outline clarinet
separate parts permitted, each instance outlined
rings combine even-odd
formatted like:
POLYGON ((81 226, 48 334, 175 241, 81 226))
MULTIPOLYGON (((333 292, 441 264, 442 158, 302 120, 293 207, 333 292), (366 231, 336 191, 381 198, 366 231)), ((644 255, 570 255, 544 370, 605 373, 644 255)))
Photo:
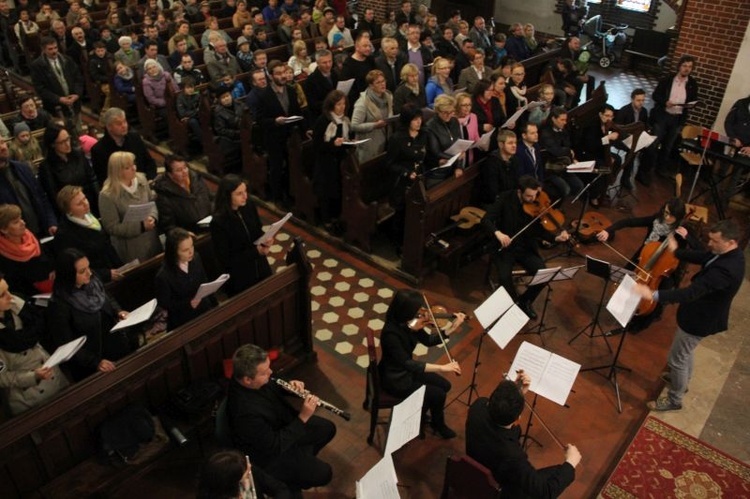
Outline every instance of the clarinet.
MULTIPOLYGON (((272 381, 287 391, 305 400, 311 393, 309 390, 297 391, 290 383, 278 378, 271 378, 272 381)), ((351 414, 321 399, 319 399, 317 405, 341 417, 347 421, 351 419, 351 414)))

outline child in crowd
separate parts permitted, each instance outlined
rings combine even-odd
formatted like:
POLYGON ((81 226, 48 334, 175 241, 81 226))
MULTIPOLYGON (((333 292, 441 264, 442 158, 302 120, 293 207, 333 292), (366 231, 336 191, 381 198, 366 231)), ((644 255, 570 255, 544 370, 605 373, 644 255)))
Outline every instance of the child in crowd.
POLYGON ((19 122, 14 126, 13 131, 14 138, 9 145, 9 151, 10 159, 23 162, 28 163, 36 173, 36 169, 33 165, 34 162, 43 159, 43 154, 40 146, 36 138, 32 136, 28 125, 24 122, 19 122))
POLYGON ((249 72, 253 67, 253 62, 254 56, 251 48, 251 44, 249 39, 243 36, 240 36, 237 41, 237 50, 236 57, 242 71, 243 72, 249 72))
POLYGON ((196 90, 196 83, 194 78, 187 76, 182 80, 182 91, 178 95, 176 101, 177 115, 182 122, 187 124, 188 128, 195 140, 189 142, 192 149, 193 146, 196 152, 202 151, 202 132, 200 123, 198 118, 200 102, 200 95, 196 90))

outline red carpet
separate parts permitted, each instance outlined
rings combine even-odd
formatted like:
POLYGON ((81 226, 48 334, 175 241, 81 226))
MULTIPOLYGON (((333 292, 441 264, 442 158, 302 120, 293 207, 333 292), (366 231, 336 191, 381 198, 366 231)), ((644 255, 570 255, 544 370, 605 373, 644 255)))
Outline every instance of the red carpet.
POLYGON ((602 490, 599 497, 616 499, 633 498, 732 498, 750 498, 750 467, 735 459, 653 417, 648 416, 602 490))

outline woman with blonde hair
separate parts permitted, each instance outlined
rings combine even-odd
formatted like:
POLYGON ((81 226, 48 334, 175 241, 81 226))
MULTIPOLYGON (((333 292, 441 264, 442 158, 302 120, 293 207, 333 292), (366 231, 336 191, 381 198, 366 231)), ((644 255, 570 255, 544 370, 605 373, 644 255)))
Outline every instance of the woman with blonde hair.
POLYGON ((129 152, 117 151, 110 156, 108 164, 108 174, 99 197, 99 205, 101 216, 101 222, 105 230, 111 235, 112 243, 121 259, 127 263, 135 259, 144 261, 160 253, 162 249, 156 228, 158 213, 155 204, 149 209, 148 214, 139 220, 131 221, 126 215, 130 206, 147 204, 154 201, 155 195, 151 190, 144 174, 136 172, 135 155, 129 152))
MULTIPOLYGON (((465 140, 477 141, 481 136, 478 117, 472 110, 473 106, 472 96, 466 92, 460 92, 455 97, 455 116, 461 128, 461 138, 465 140)), ((476 151, 472 149, 466 152, 466 166, 472 164, 476 158, 476 151)))
POLYGON ((306 76, 311 73, 310 68, 312 61, 307 52, 307 48, 306 43, 302 40, 298 40, 293 43, 293 54, 288 61, 288 65, 292 68, 295 77, 301 75, 303 72, 306 76))
POLYGON ((465 157, 465 152, 450 167, 438 168, 450 160, 452 156, 444 152, 462 137, 459 123, 455 116, 456 100, 452 95, 441 95, 436 98, 434 107, 435 113, 424 128, 427 134, 427 154, 425 162, 425 171, 426 187, 432 187, 451 176, 460 177, 463 173, 463 168, 465 157))
POLYGON ((432 71, 432 75, 426 84, 425 89, 427 104, 430 108, 433 108, 435 100, 439 95, 445 94, 450 96, 453 92, 453 82, 450 76, 452 65, 451 61, 446 58, 440 57, 436 57, 433 62, 432 71))
POLYGON ((403 66, 400 74, 401 82, 394 92, 394 113, 398 115, 405 104, 413 104, 417 109, 421 109, 427 106, 427 102, 425 88, 419 82, 419 71, 417 66, 413 63, 408 63, 403 66))

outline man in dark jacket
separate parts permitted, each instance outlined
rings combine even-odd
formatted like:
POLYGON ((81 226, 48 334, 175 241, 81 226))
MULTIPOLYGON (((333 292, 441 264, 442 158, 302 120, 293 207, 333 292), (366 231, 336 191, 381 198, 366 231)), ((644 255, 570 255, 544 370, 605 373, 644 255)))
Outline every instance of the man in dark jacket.
POLYGON ((77 64, 68 57, 59 53, 57 40, 51 37, 46 37, 41 40, 42 50, 42 55, 32 62, 30 66, 30 71, 33 84, 42 101, 44 109, 55 116, 58 105, 66 117, 76 117, 80 111, 81 99, 83 92, 83 79, 80 69, 77 64))
POLYGON ((736 101, 727 115, 724 124, 726 133, 734 147, 738 148, 738 153, 746 156, 750 156, 750 96, 736 101))
POLYGON ((157 195, 156 202, 159 213, 159 229, 165 233, 173 228, 180 227, 190 231, 196 232, 201 230, 197 223, 212 213, 212 204, 207 186, 196 172, 191 171, 186 160, 178 155, 168 155, 165 159, 165 173, 157 176, 154 182, 154 189, 157 195))
POLYGON ((519 177, 520 163, 516 156, 517 146, 517 139, 515 133, 509 130, 503 130, 497 135, 498 150, 488 155, 484 162, 480 163, 480 189, 482 204, 491 205, 500 193, 517 187, 519 177))
POLYGON ((156 177, 157 170, 155 162, 149 153, 145 143, 141 137, 135 132, 130 132, 125 113, 122 109, 113 107, 107 110, 103 116, 106 132, 102 138, 93 147, 91 152, 93 167, 98 179, 103 183, 108 175, 108 164, 110 155, 117 151, 125 151, 133 153, 136 157, 135 162, 138 170, 144 173, 150 181, 156 177))
POLYGON ((745 263, 743 251, 739 248, 740 230, 732 220, 726 219, 718 222, 709 229, 708 251, 677 248, 678 244, 673 236, 669 236, 669 248, 679 260, 701 265, 701 269, 693 277, 689 287, 654 291, 645 285, 637 284, 636 291, 643 299, 656 301, 664 304, 679 303, 677 314, 678 327, 670 349, 667 361, 670 371, 661 374, 669 386, 668 395, 648 403, 649 409, 657 411, 673 411, 682 409, 682 400, 693 373, 693 358, 695 349, 703 338, 727 330, 731 304, 744 279, 745 263))
POLYGON ((581 460, 581 454, 574 445, 568 444, 565 449, 565 461, 561 464, 548 467, 537 470, 529 461, 526 453, 520 443, 521 429, 515 422, 524 409, 524 395, 528 390, 532 379, 520 370, 516 382, 506 379, 500 382, 489 398, 479 398, 470 407, 466 424, 466 454, 488 468, 501 486, 501 498, 523 499, 528 498, 549 498, 558 496, 575 480, 575 468, 581 460))
POLYGON ((320 115, 322 111, 322 104, 328 94, 336 88, 339 80, 333 68, 333 54, 328 50, 322 50, 317 53, 315 59, 317 63, 317 67, 313 73, 303 82, 303 86, 308 102, 308 108, 311 116, 316 117, 320 115))
POLYGON ((698 100, 699 88, 697 80, 691 76, 695 63, 695 57, 688 55, 683 55, 678 62, 678 72, 669 75, 659 82, 652 96, 655 104, 651 114, 654 135, 657 137, 656 141, 661 145, 655 164, 660 166, 658 173, 673 178, 676 172, 675 168, 670 168, 669 160, 682 128, 687 121, 689 108, 698 100))
MULTIPOLYGON (((646 96, 646 92, 641 88, 636 88, 631 93, 631 102, 617 110, 614 120, 614 123, 625 126, 640 122, 648 126, 648 111, 644 106, 646 96)), ((637 159, 640 160, 638 171, 636 175, 636 180, 640 183, 646 186, 650 185, 650 171, 652 167, 652 154, 643 155, 639 154, 637 159)), ((631 189, 632 185, 630 178, 635 161, 628 163, 621 176, 621 184, 626 188, 631 189)), ((620 137, 621 140, 626 137, 620 137)))

